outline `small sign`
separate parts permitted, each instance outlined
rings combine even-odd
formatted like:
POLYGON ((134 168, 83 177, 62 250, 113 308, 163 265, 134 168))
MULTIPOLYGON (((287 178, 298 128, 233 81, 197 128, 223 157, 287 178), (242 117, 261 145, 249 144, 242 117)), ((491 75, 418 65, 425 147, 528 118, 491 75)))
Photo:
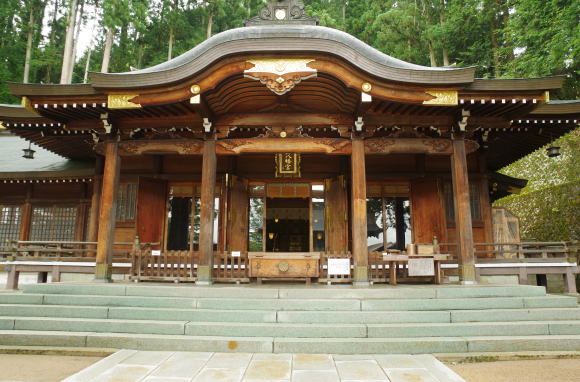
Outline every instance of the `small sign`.
POLYGON ((152 256, 160 256, 161 254, 161 250, 152 250, 152 256))
POLYGON ((435 276, 434 262, 434 258, 420 258, 414 259, 410 258, 408 261, 408 276, 435 276))
POLYGON ((328 275, 350 275, 350 259, 328 258, 328 275))
POLYGON ((241 257, 241 252, 239 251, 232 251, 231 254, 232 257, 241 257))

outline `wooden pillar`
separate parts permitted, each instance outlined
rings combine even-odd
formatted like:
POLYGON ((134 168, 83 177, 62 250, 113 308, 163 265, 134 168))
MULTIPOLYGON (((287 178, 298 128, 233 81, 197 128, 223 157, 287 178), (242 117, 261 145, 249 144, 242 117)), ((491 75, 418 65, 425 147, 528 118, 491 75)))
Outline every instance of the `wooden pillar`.
POLYGON ((352 252, 354 265, 353 284, 368 284, 368 259, 367 236, 366 186, 364 140, 361 138, 353 136, 352 141, 351 168, 351 192, 352 214, 351 226, 352 236, 352 252))
POLYGON ((457 134, 453 137, 452 144, 453 149, 451 158, 452 178, 454 198, 457 247, 457 252, 459 267, 459 278, 461 283, 468 284, 476 283, 475 270, 474 247, 469 190, 467 161, 465 149, 465 142, 462 134, 457 134))
POLYGON ((215 139, 207 139, 204 143, 202 169, 201 200, 200 225, 199 246, 199 255, 200 263, 197 270, 197 284, 212 284, 213 254, 214 208, 216 177, 216 163, 217 161, 215 148, 216 144, 215 139))
POLYGON ((26 193, 26 198, 23 205, 22 209, 21 228, 20 226, 19 239, 21 241, 25 241, 29 240, 31 226, 32 212, 32 206, 30 201, 32 197, 33 185, 28 183, 26 193))
MULTIPOLYGON (((103 171, 104 159, 101 155, 96 156, 95 169, 95 174, 93 180, 91 203, 89 221, 89 226, 87 236, 87 242, 98 242, 98 233, 99 219, 100 205, 102 190, 103 171)), ((97 254, 92 252, 87 254, 90 256, 94 256, 97 254)))
POLYGON ((110 141, 105 144, 105 163, 103 176, 98 226, 98 238, 95 275, 95 281, 111 282, 112 278, 112 257, 114 237, 116 207, 117 199, 117 191, 119 182, 120 168, 120 158, 118 152, 118 141, 110 141))

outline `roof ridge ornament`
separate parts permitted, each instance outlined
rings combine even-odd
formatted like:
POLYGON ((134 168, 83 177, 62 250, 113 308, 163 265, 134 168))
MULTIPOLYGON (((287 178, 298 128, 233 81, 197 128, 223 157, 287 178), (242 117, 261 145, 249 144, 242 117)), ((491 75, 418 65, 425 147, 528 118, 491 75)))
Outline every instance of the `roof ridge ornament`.
POLYGON ((280 24, 318 25, 318 19, 308 16, 304 11, 304 5, 302 2, 295 0, 279 0, 270 2, 260 11, 259 15, 245 21, 245 26, 271 25, 280 24))

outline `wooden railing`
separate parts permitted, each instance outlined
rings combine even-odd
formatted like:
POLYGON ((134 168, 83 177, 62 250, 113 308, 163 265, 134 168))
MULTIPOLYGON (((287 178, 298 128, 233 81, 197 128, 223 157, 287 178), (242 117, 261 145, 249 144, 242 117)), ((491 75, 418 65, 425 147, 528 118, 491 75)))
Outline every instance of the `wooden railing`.
POLYGON ((159 254, 155 254, 149 249, 139 249, 131 252, 131 264, 130 279, 137 281, 154 281, 191 282, 197 280, 197 267, 199 263, 199 253, 187 251, 164 251, 159 254))
POLYGON ((349 252, 323 252, 320 257, 319 266, 319 282, 342 283, 348 283, 352 281, 352 269, 353 265, 352 258, 352 254, 349 252), (328 275, 328 260, 331 259, 345 259, 345 258, 350 260, 351 268, 351 272, 347 275, 328 275))
POLYGON ((216 282, 249 282, 249 264, 247 252, 241 252, 239 256, 232 256, 231 253, 223 252, 222 253, 214 252, 214 262, 213 277, 216 282))
MULTIPOLYGON (((7 260, 18 261, 32 260, 39 261, 94 261, 95 257, 97 242, 72 241, 15 241, 9 241, 7 249, 4 253, 7 260)), ((130 252, 138 249, 147 249, 160 243, 141 243, 136 241, 134 242, 118 242, 113 244, 113 262, 128 262, 130 259, 130 252)))
POLYGON ((389 271, 388 267, 389 263, 383 260, 383 252, 370 252, 368 260, 369 260, 368 273, 369 281, 376 282, 387 282, 389 278, 389 271))
MULTIPOLYGON (((474 243, 474 251, 476 258, 501 259, 549 259, 574 257, 577 250, 577 243, 560 241, 558 242, 526 242, 504 243, 474 243)), ((449 253, 455 256, 457 243, 440 243, 440 252, 449 253)))

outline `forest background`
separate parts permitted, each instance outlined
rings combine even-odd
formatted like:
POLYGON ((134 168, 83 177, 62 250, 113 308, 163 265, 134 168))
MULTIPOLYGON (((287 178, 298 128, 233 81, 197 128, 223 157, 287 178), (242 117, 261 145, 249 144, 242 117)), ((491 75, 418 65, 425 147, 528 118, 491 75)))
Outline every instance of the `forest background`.
MULTIPOLYGON (((405 61, 428 66, 477 66, 476 76, 502 78, 566 75, 563 89, 551 94, 552 99, 580 99, 580 0, 304 0, 307 13, 319 19, 321 25, 343 30, 387 54, 405 61)), ((242 26, 245 19, 257 15, 267 0, 1 0, 0 8, 0 103, 17 103, 18 99, 10 95, 5 82, 62 83, 90 82, 89 72, 122 72, 148 67, 180 55, 218 32, 242 26), (80 35, 89 35, 89 39, 83 42, 80 35)), ((555 159, 548 159, 541 150, 504 169, 506 174, 532 180, 520 195, 505 198, 496 204, 506 206, 522 219, 522 237, 539 240, 578 240, 580 236, 580 174, 579 147, 580 135, 578 129, 559 140, 564 155, 555 159)))

